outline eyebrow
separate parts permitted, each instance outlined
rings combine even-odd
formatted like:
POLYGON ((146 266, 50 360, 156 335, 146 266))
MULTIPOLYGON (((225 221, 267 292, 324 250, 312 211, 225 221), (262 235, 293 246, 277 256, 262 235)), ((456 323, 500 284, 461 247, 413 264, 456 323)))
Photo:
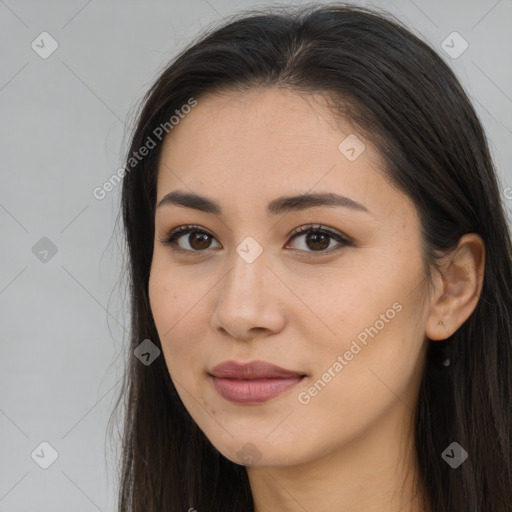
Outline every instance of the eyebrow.
MULTIPOLYGON (((273 200, 267 205, 267 210, 269 214, 276 215, 292 211, 300 211, 315 207, 323 206, 334 207, 343 207, 362 212, 371 213, 364 205, 350 198, 333 193, 309 193, 293 196, 283 196, 273 200)), ((165 195, 160 201, 157 206, 157 209, 165 205, 175 205, 217 215, 222 215, 222 207, 218 202, 210 198, 193 193, 189 193, 178 191, 174 191, 165 195)))

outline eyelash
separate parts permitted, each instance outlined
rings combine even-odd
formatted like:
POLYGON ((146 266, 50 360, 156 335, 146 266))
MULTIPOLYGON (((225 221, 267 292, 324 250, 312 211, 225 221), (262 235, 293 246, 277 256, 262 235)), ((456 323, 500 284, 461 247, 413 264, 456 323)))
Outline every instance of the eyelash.
MULTIPOLYGON (((321 226, 307 225, 296 229, 290 236, 290 241, 305 233, 318 233, 327 235, 343 245, 337 249, 330 248, 330 249, 319 251, 300 251, 313 253, 318 255, 304 257, 309 258, 317 258, 336 251, 344 246, 354 246, 353 242, 337 233, 321 226)), ((162 244, 170 247, 173 251, 190 255, 193 253, 203 253, 209 249, 201 250, 194 250, 184 249, 177 247, 176 241, 181 237, 192 232, 196 232, 207 235, 214 238, 209 232, 202 230, 198 225, 184 225, 173 229, 165 239, 160 241, 162 244)))

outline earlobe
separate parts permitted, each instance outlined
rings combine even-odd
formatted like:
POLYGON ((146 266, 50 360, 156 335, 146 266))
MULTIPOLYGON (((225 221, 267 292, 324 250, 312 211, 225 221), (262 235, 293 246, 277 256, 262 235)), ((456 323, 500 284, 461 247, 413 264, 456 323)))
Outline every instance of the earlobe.
MULTIPOLYGON (((451 336, 457 329, 451 329, 449 324, 447 324, 448 320, 437 320, 439 317, 439 315, 431 315, 427 321, 425 329, 425 334, 430 340, 437 341, 445 340, 451 336)), ((443 316, 446 318, 447 315, 443 316)), ((461 326, 459 325, 457 328, 461 326)))
POLYGON ((448 337, 449 335, 450 337, 450 332, 447 327, 443 320, 440 320, 439 323, 439 325, 441 325, 445 331, 448 337))
POLYGON ((440 287, 431 296, 430 310, 425 327, 425 335, 432 340, 444 340, 453 335, 470 316, 476 307, 482 290, 485 264, 485 245, 481 237, 473 232, 462 236, 456 249, 444 257, 444 261, 441 265, 440 287))

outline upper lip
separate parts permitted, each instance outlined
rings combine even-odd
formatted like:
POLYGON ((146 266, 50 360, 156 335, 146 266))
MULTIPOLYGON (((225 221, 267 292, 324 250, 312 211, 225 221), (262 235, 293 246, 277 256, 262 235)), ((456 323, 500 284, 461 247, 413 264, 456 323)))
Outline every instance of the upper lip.
POLYGON ((214 367, 209 373, 214 376, 222 378, 243 379, 283 378, 293 376, 304 376, 305 374, 297 371, 289 370, 280 367, 271 363, 263 361, 254 361, 247 363, 239 363, 235 361, 226 361, 214 367))

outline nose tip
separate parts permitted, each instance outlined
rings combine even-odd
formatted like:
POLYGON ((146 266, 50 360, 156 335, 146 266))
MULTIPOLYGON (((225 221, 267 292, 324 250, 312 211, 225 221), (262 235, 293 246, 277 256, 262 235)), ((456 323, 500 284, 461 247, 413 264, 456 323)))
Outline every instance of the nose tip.
POLYGON ((275 278, 266 265, 263 259, 258 258, 251 263, 237 255, 238 260, 219 285, 219 293, 212 318, 212 327, 217 330, 243 341, 249 341, 254 338, 263 336, 267 333, 280 331, 285 323, 285 318, 282 310, 274 299, 275 289, 270 286, 268 280, 275 278))

